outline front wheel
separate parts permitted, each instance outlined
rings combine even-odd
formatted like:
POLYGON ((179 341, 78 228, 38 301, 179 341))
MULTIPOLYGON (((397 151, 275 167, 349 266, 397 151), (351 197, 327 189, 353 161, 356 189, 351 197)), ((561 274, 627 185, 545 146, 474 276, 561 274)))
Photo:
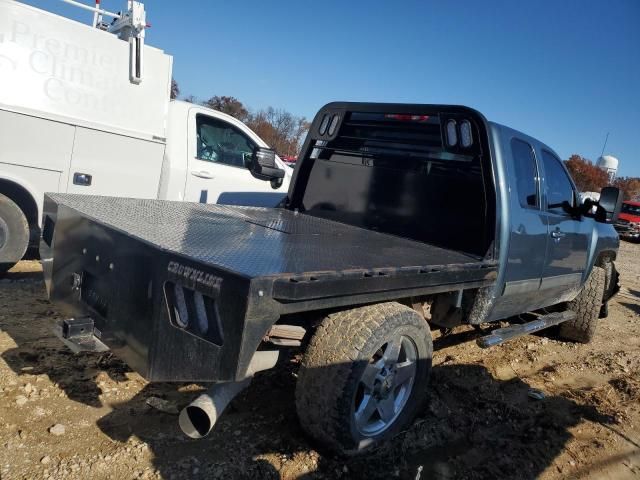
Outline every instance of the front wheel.
POLYGON ((591 273, 582 289, 576 298, 572 301, 568 303, 567 308, 575 312, 576 318, 560 325, 560 336, 568 340, 583 343, 589 343, 594 337, 599 316, 603 302, 605 290, 606 276, 605 269, 600 267, 594 266, 591 273))
POLYGON ((308 347, 300 370, 296 391, 296 405, 301 424, 305 431, 326 448, 341 454, 358 453, 395 435, 411 422, 425 397, 432 357, 432 340, 428 326, 424 319, 410 308, 396 303, 382 303, 330 314, 319 326, 308 347))

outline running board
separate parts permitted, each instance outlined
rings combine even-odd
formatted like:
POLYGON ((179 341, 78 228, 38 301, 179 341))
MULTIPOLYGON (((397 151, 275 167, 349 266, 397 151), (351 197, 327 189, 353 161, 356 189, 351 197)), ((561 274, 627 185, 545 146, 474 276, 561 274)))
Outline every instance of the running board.
POLYGON ((567 321, 572 320, 576 317, 576 313, 572 311, 566 311, 564 312, 551 313, 539 317, 535 320, 523 324, 519 324, 497 329, 490 334, 477 339, 476 343, 482 348, 487 348, 498 345, 521 336, 536 332, 559 324, 567 321))

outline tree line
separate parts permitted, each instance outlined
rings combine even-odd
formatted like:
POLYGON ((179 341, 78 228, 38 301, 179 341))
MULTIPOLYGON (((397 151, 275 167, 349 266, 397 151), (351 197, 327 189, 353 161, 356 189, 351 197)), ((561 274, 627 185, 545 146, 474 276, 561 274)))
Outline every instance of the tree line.
MULTIPOLYGON (((205 106, 230 115, 245 123, 281 155, 297 157, 303 141, 310 125, 306 118, 295 116, 285 110, 271 107, 253 112, 248 109, 240 100, 231 96, 214 96, 203 102, 191 95, 181 98, 185 101, 205 106)), ((606 172, 601 169, 588 159, 574 153, 565 163, 579 191, 584 192, 598 192, 604 187, 609 185, 609 178, 606 172)), ((640 177, 617 177, 612 184, 623 191, 625 201, 640 197, 640 177)), ((176 81, 172 79, 171 92, 171 99, 179 98, 180 90, 176 81)))
MULTIPOLYGON (((579 191, 584 192, 598 192, 604 187, 609 185, 609 178, 606 172, 600 168, 591 161, 577 154, 573 154, 565 163, 579 191)), ((640 178, 636 177, 616 177, 612 185, 619 188, 623 192, 625 200, 631 200, 640 197, 640 178)))
MULTIPOLYGON (((297 157, 310 124, 305 117, 296 116, 283 109, 270 107, 256 111, 252 111, 239 100, 231 96, 215 96, 203 101, 198 99, 192 95, 188 95, 181 98, 181 100, 200 105, 231 115, 244 123, 260 137, 281 156, 297 157)), ((176 81, 172 79, 171 90, 171 98, 175 99, 180 97, 180 88, 176 81)))

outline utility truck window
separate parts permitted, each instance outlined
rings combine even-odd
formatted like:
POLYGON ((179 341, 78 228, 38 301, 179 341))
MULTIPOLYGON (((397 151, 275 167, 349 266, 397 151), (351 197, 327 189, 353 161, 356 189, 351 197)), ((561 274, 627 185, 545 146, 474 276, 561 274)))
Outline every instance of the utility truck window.
POLYGON ((525 208, 535 208, 539 205, 538 201, 537 170, 535 155, 531 145, 521 140, 513 138, 511 144, 516 182, 516 187, 520 205, 525 208))
POLYGON ((543 150, 542 155, 545 173, 546 190, 547 198, 547 211, 559 214, 567 214, 566 206, 574 207, 574 195, 573 188, 568 176, 561 163, 555 156, 548 152, 543 150))
POLYGON ((256 146, 256 144, 237 128, 223 121, 202 115, 196 116, 197 136, 197 158, 201 160, 213 162, 242 168, 246 168, 256 146))

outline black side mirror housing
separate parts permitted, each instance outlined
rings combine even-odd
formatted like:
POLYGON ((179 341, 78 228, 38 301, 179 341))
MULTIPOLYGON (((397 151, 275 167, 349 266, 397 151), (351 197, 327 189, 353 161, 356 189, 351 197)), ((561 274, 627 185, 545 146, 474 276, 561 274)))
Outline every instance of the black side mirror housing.
POLYGON ((598 221, 604 223, 615 223, 617 220, 621 209, 623 198, 623 194, 621 190, 616 187, 606 187, 601 190, 600 197, 595 218, 598 221))
POLYGON ((254 177, 264 180, 275 180, 283 178, 285 175, 285 171, 277 166, 275 159, 276 155, 274 150, 272 149, 261 147, 256 147, 253 152, 250 163, 249 168, 254 177))

